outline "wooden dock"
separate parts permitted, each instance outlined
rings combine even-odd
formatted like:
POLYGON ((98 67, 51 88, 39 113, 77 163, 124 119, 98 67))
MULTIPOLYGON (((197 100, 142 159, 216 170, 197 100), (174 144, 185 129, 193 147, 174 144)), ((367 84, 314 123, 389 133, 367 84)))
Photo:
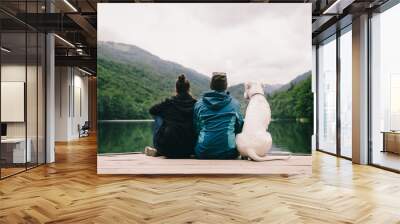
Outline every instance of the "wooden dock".
POLYGON ((186 159, 166 159, 162 157, 150 157, 143 154, 114 154, 110 155, 97 155, 97 174, 145 174, 158 175, 191 174, 255 174, 259 175, 276 174, 311 174, 312 170, 312 156, 293 156, 287 160, 278 160, 261 162, 257 162, 245 160, 208 160, 186 159))

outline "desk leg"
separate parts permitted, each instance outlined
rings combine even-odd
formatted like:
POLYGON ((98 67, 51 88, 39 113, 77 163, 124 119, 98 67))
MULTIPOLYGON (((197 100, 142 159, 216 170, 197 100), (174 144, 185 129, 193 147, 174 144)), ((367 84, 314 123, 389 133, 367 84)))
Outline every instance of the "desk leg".
POLYGON ((381 152, 386 152, 386 135, 387 134, 383 133, 383 148, 381 152))

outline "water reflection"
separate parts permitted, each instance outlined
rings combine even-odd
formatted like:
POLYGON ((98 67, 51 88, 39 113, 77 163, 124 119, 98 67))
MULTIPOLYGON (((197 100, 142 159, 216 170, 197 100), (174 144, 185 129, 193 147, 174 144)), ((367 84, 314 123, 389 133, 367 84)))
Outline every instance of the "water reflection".
POLYGON ((285 151, 300 154, 311 154, 311 139, 313 131, 313 126, 312 122, 305 122, 305 123, 293 121, 275 121, 270 123, 269 130, 272 136, 273 142, 273 151, 285 151))
MULTIPOLYGON (((98 153, 112 153, 135 152, 142 152, 145 146, 152 145, 152 130, 153 122, 142 121, 144 122, 99 122, 98 135, 98 153)), ((294 121, 272 121, 269 127, 269 130, 273 139, 273 151, 286 151, 298 154, 311 154, 311 148, 312 122, 303 123, 294 121)))

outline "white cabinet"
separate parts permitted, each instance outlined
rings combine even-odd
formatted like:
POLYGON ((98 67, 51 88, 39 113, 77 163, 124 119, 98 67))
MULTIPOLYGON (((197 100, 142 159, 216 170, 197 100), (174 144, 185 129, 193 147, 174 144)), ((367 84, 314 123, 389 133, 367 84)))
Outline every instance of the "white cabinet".
POLYGON ((11 147, 12 151, 12 163, 20 163, 31 162, 32 160, 32 153, 31 147, 32 149, 32 143, 31 139, 28 138, 26 142, 27 142, 26 152, 25 149, 25 138, 8 138, 10 139, 5 139, 1 140, 1 144, 6 147, 9 148, 11 147))

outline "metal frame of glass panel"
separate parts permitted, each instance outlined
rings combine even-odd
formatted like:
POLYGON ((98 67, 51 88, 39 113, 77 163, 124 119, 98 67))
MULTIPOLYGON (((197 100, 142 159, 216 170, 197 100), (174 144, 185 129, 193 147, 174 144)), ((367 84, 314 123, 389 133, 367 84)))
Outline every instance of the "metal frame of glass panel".
MULTIPOLYGON (((46 129, 46 116, 47 118, 46 109, 46 93, 47 85, 46 81, 47 73, 47 62, 46 58, 47 48, 46 50, 47 44, 46 33, 41 32, 14 17, 18 23, 19 22, 23 24, 24 30, 16 31, 14 32, 25 35, 25 66, 25 86, 24 101, 25 145, 25 167, 23 170, 4 176, 3 168, 0 165, 0 180, 9 177, 39 166, 45 164, 47 159, 46 150, 47 146, 46 137, 47 136, 46 129), (36 59, 33 65, 37 68, 35 70, 32 74, 36 77, 36 85, 34 93, 36 102, 36 120, 34 129, 36 129, 36 135, 31 137, 36 139, 36 146, 34 150, 36 150, 36 161, 28 166, 28 155, 27 151, 28 143, 28 125, 27 102, 28 62, 28 33, 32 34, 36 38, 34 50, 36 59), (39 114, 39 56, 43 60, 41 66, 41 91, 42 112, 44 114, 39 114), (44 148, 39 151, 39 121, 42 122, 42 143, 40 147, 44 148), (44 154, 40 156, 44 158, 39 157, 40 151, 44 154), (40 45, 43 49, 39 52, 40 45)), ((36 3, 36 12, 39 12, 39 3, 42 3, 46 1, 35 0, 37 1, 29 1, 29 3, 36 3)), ((2 78, 1 68, 3 65, 3 59, 0 53, 0 82, 2 78)), ((0 30, 0 44, 2 47, 2 37, 3 33, 15 33, 13 32, 8 32, 0 30)), ((27 5, 28 1, 20 1, 25 4, 25 12, 27 12, 27 5)), ((12 18, 12 15, 2 10, 1 12, 6 14, 12 18)), ((0 143, 0 157, 1 159, 2 147, 0 143)), ((1 99, 1 93, 0 95, 0 101, 1 99)), ((1 122, 1 116, 0 118, 0 124, 1 122)))
POLYGON ((373 158, 373 141, 372 118, 372 95, 373 91, 372 84, 372 57, 374 52, 372 52, 372 23, 373 13, 382 13, 391 8, 399 4, 400 4, 400 0, 389 0, 377 8, 372 11, 368 11, 368 30, 367 34, 368 42, 368 55, 367 53, 368 67, 367 71, 368 73, 368 165, 369 165, 396 173, 400 173, 400 170, 399 170, 382 165, 374 163, 373 158))
POLYGON ((317 121, 316 130, 316 150, 322 152, 349 160, 352 159, 341 154, 341 130, 340 105, 341 101, 340 100, 341 96, 340 91, 341 77, 340 54, 340 37, 347 32, 351 32, 351 23, 343 28, 336 31, 336 33, 328 37, 319 43, 326 43, 332 41, 336 41, 336 84, 336 152, 334 153, 330 152, 319 147, 320 146, 319 141, 320 130, 319 129, 319 122, 320 118, 319 109, 320 105, 319 100, 319 84, 320 80, 319 67, 319 59, 320 55, 318 50, 321 44, 316 45, 316 83, 317 87, 316 96, 317 101, 316 104, 317 109, 316 110, 316 123, 317 121))
MULTIPOLYGON (((372 47, 371 21, 373 12, 381 13, 387 10, 400 3, 400 0, 389 0, 384 4, 377 8, 372 11, 368 11, 368 30, 367 34, 368 42, 368 68, 367 72, 368 80, 368 143, 368 165, 369 165, 397 173, 400 173, 400 171, 392 168, 373 163, 373 156, 372 133, 372 99, 371 95, 373 91, 371 87, 372 77, 372 70, 371 68, 372 60, 371 60, 373 52, 371 51, 372 47)), ((340 140, 341 123, 340 122, 340 113, 337 113, 337 149, 336 153, 332 153, 325 150, 319 148, 319 128, 316 124, 316 150, 335 156, 350 160, 351 158, 341 155, 340 140)), ((316 104, 317 109, 316 112, 316 121, 318 125, 320 115, 318 109, 320 105, 319 100, 319 76, 319 54, 318 50, 319 46, 318 44, 316 47, 316 85, 317 89, 316 96, 317 99, 316 104)), ((348 26, 336 32, 336 42, 338 49, 340 45, 340 36, 349 31, 348 26)), ((340 49, 336 53, 338 58, 337 65, 337 85, 340 85, 340 49)), ((336 93, 337 101, 337 111, 340 112, 340 86, 337 88, 338 92, 336 93)), ((332 36, 330 36, 322 41, 324 41, 332 36)))

